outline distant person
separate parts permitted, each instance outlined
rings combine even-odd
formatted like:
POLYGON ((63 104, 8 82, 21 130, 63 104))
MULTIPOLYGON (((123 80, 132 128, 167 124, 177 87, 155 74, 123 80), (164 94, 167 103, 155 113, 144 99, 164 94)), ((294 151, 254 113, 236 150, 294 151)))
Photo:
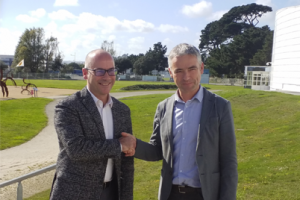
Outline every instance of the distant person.
POLYGON ((126 157, 122 151, 126 152, 130 149, 125 143, 121 146, 119 139, 122 132, 132 133, 132 125, 130 115, 130 111, 128 107, 110 95, 109 93, 115 82, 115 65, 112 56, 104 50, 93 50, 86 57, 85 66, 82 70, 84 79, 87 79, 87 86, 80 91, 64 99, 56 106, 55 113, 55 126, 58 137, 60 150, 57 161, 56 171, 50 196, 51 200, 133 200, 133 181, 134 165, 133 157, 126 157))
POLYGON ((160 200, 236 200, 236 194, 238 177, 237 166, 236 145, 233 118, 230 102, 219 96, 210 92, 200 85, 201 76, 204 70, 204 66, 199 52, 196 47, 188 44, 179 44, 172 49, 168 57, 169 72, 178 88, 176 93, 158 104, 154 119, 153 127, 153 132, 149 143, 144 142, 129 134, 121 133, 124 137, 120 139, 121 143, 130 142, 136 147, 135 151, 127 151, 127 156, 133 155, 137 158, 149 161, 154 161, 163 160, 162 164, 161 177, 158 198, 160 200))

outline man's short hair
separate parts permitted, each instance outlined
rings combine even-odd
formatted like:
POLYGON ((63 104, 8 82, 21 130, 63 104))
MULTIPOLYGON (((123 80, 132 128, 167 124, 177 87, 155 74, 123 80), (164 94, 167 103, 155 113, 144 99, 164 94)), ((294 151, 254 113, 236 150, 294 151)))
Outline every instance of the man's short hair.
POLYGON ((168 58, 168 63, 169 69, 172 65, 172 59, 175 57, 186 55, 195 55, 197 58, 200 65, 202 64, 202 61, 201 56, 199 51, 195 46, 185 43, 181 43, 174 47, 170 52, 168 58))

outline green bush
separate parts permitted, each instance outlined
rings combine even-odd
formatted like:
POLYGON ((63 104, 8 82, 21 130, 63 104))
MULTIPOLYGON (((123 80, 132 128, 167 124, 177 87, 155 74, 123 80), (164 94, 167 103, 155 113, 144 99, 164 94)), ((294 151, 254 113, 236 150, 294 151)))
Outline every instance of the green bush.
POLYGON ((123 90, 145 90, 162 89, 177 89, 177 86, 175 85, 166 84, 162 85, 146 84, 142 84, 144 85, 135 85, 127 86, 120 89, 123 90))

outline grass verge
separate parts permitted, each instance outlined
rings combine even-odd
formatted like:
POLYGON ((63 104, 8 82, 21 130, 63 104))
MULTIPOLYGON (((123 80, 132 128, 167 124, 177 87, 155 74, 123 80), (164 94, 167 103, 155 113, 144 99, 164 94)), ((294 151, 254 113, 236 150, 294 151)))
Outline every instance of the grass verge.
POLYGON ((0 148, 1 150, 15 146, 23 143, 29 140, 39 133, 47 124, 47 117, 45 113, 45 106, 53 100, 42 98, 30 98, 26 99, 17 99, 4 101, 0 101, 0 148))
MULTIPOLYGON (((41 79, 27 80, 26 78, 26 82, 35 84, 37 87, 48 88, 69 89, 81 90, 82 88, 86 86, 86 81, 84 80, 39 80, 41 79)), ((122 90, 120 89, 129 86, 137 85, 141 84, 154 85, 174 85, 174 82, 155 82, 133 81, 116 81, 111 91, 112 93, 115 92, 120 92, 137 91, 135 90, 122 90)), ((237 86, 230 86, 216 85, 204 84, 202 85, 210 89, 217 90, 239 90, 243 89, 243 87, 237 86)), ((24 85, 23 81, 19 79, 15 80, 18 86, 24 85)), ((8 81, 6 85, 12 85, 12 81, 8 81)), ((143 90, 143 88, 140 89, 143 90)))
MULTIPOLYGON (((47 88, 69 89, 81 90, 82 88, 86 86, 86 80, 42 80, 36 79, 34 80, 26 80, 24 81, 29 82, 34 84, 38 87, 47 88)), ((121 88, 133 85, 142 84, 149 84, 153 85, 153 84, 157 85, 162 84, 175 84, 172 82, 152 82, 132 81, 116 81, 111 91, 112 92, 125 92, 124 90, 120 90, 121 88)), ((24 85, 23 81, 19 79, 15 80, 18 86, 24 85)), ((12 85, 12 83, 7 81, 7 85, 12 85)))
MULTIPOLYGON (((231 101, 235 124, 237 143, 238 164, 239 179, 237 197, 238 200, 254 200, 258 199, 271 200, 295 200, 300 198, 300 135, 300 96, 271 92, 256 91, 243 89, 231 89, 234 87, 228 86, 230 89, 219 92, 219 95, 231 101)), ((145 141, 149 141, 152 131, 153 118, 157 104, 171 94, 164 95, 153 95, 123 98, 122 101, 130 107, 132 119, 134 135, 139 138, 145 141)), ((159 184, 161 161, 157 162, 148 162, 135 159, 135 167, 134 200, 144 200, 157 199, 157 195, 159 184)), ((35 196, 29 199, 48 199, 50 190, 44 192, 44 197, 39 196, 39 198, 35 196)))

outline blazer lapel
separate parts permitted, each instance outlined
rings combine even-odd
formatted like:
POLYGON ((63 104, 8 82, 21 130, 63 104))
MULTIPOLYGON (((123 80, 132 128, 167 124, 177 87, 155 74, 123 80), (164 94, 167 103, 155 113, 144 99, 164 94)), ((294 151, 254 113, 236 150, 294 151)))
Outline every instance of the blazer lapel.
POLYGON ((116 139, 120 137, 121 136, 119 132, 115 131, 117 130, 117 125, 120 123, 118 117, 116 116, 119 116, 117 112, 121 112, 120 111, 118 108, 119 102, 117 101, 112 97, 113 103, 113 105, 111 109, 112 113, 113 121, 113 138, 116 139))
MULTIPOLYGON (((166 132, 169 142, 170 153, 170 157, 171 169, 173 166, 173 137, 172 130, 173 112, 175 100, 175 95, 173 95, 168 102, 166 106, 166 110, 165 115, 166 116, 167 128, 166 132)), ((162 132, 161 134, 163 134, 162 132)))
POLYGON ((92 119, 93 119, 101 137, 104 139, 106 138, 105 135, 102 119, 101 120, 100 114, 92 97, 88 91, 86 87, 81 91, 81 94, 82 102, 85 107, 90 114, 92 119))
POLYGON ((199 144, 201 140, 201 134, 205 133, 204 132, 204 129, 206 125, 212 109, 214 104, 213 100, 212 96, 213 97, 211 93, 204 88, 203 89, 203 100, 201 116, 200 123, 200 131, 198 137, 197 143, 197 147, 196 151, 198 151, 199 144))

